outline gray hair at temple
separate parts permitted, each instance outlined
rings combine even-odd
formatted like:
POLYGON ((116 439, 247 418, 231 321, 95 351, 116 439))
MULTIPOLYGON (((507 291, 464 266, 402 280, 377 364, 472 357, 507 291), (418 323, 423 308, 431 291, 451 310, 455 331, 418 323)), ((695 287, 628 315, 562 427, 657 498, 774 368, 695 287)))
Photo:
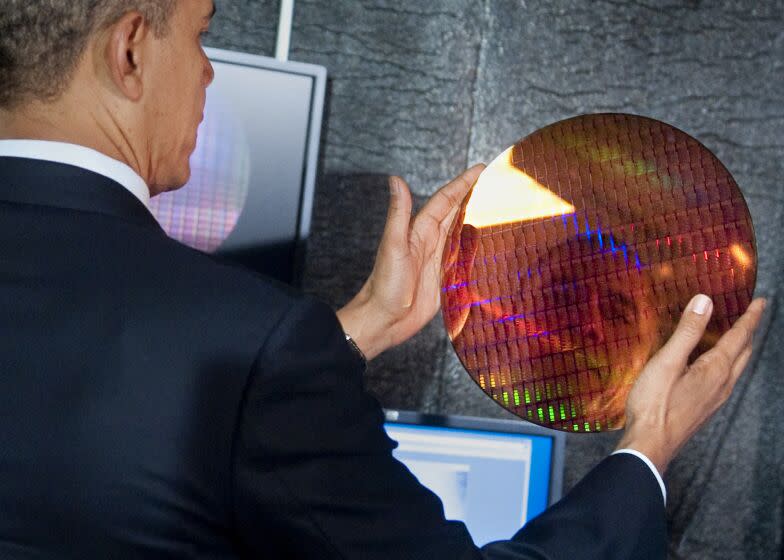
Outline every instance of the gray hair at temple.
POLYGON ((60 96, 67 87, 92 34, 106 28, 130 11, 137 11, 146 18, 156 36, 164 36, 176 0, 0 0, 0 109, 10 109, 30 101, 51 101, 60 96))

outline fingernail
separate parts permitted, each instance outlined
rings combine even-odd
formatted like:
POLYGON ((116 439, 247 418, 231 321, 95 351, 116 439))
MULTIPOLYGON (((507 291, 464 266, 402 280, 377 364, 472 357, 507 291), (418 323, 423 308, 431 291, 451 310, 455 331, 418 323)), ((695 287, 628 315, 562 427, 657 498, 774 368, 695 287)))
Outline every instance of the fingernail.
POLYGON ((389 187, 391 196, 392 195, 396 195, 399 193, 400 187, 399 187, 397 179, 395 177, 391 177, 389 181, 389 187))
POLYGON ((707 311, 711 303, 711 299, 707 295, 699 294, 694 298, 693 309, 692 307, 693 312, 699 315, 704 315, 707 311))

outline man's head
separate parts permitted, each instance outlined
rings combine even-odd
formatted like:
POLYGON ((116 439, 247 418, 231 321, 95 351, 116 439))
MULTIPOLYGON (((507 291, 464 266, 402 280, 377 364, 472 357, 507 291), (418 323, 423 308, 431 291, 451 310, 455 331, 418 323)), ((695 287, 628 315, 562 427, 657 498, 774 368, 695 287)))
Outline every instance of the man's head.
POLYGON ((213 77, 212 68, 201 46, 201 37, 206 31, 214 10, 213 0, 42 0, 34 2, 4 0, 0 15, 0 138, 33 138, 68 141, 89 146, 128 163, 148 182, 152 194, 182 186, 190 177, 189 157, 195 146, 196 132, 202 117, 206 89, 213 77))

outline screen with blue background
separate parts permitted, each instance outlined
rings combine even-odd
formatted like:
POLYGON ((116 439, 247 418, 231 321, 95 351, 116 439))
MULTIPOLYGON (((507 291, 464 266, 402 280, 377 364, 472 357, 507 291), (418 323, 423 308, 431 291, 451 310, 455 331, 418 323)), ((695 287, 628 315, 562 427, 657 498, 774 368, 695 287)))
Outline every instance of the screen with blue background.
POLYGON ((387 423, 385 427, 390 437, 399 444, 392 454, 407 466, 420 482, 441 498, 447 518, 464 521, 477 546, 496 540, 510 538, 523 524, 543 511, 548 506, 553 439, 544 436, 395 423, 387 423))

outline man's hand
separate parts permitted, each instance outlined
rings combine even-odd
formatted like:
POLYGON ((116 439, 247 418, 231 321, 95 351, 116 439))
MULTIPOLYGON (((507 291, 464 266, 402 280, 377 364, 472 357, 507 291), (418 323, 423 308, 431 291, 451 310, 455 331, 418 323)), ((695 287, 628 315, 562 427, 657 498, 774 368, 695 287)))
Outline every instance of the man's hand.
POLYGON ((719 340, 715 346, 688 366, 687 359, 703 335, 713 309, 711 300, 703 295, 697 295, 688 305, 673 335, 663 347, 646 365, 629 394, 626 406, 626 430, 618 448, 630 448, 644 453, 662 474, 679 450, 729 397, 735 384, 748 362, 752 351, 752 335, 758 324, 765 305, 765 299, 755 299, 745 313, 719 340))
POLYGON ((485 166, 480 164, 472 167, 436 192, 411 222, 412 198, 407 184, 399 177, 390 177, 391 200, 386 225, 376 258, 373 270, 357 296, 337 313, 344 331, 352 337, 368 359, 408 339, 424 327, 438 311, 440 296, 441 262, 445 242, 450 228, 463 200, 485 166))
MULTIPOLYGON (((454 228, 449 238, 445 249, 446 261, 443 268, 446 291, 444 295, 444 312, 445 324, 450 340, 454 340, 461 333, 470 313, 471 303, 478 296, 476 283, 470 280, 480 241, 480 233, 474 226, 466 224, 459 228, 454 228)), ((457 218, 460 224, 464 219, 465 207, 463 207, 457 218)))

